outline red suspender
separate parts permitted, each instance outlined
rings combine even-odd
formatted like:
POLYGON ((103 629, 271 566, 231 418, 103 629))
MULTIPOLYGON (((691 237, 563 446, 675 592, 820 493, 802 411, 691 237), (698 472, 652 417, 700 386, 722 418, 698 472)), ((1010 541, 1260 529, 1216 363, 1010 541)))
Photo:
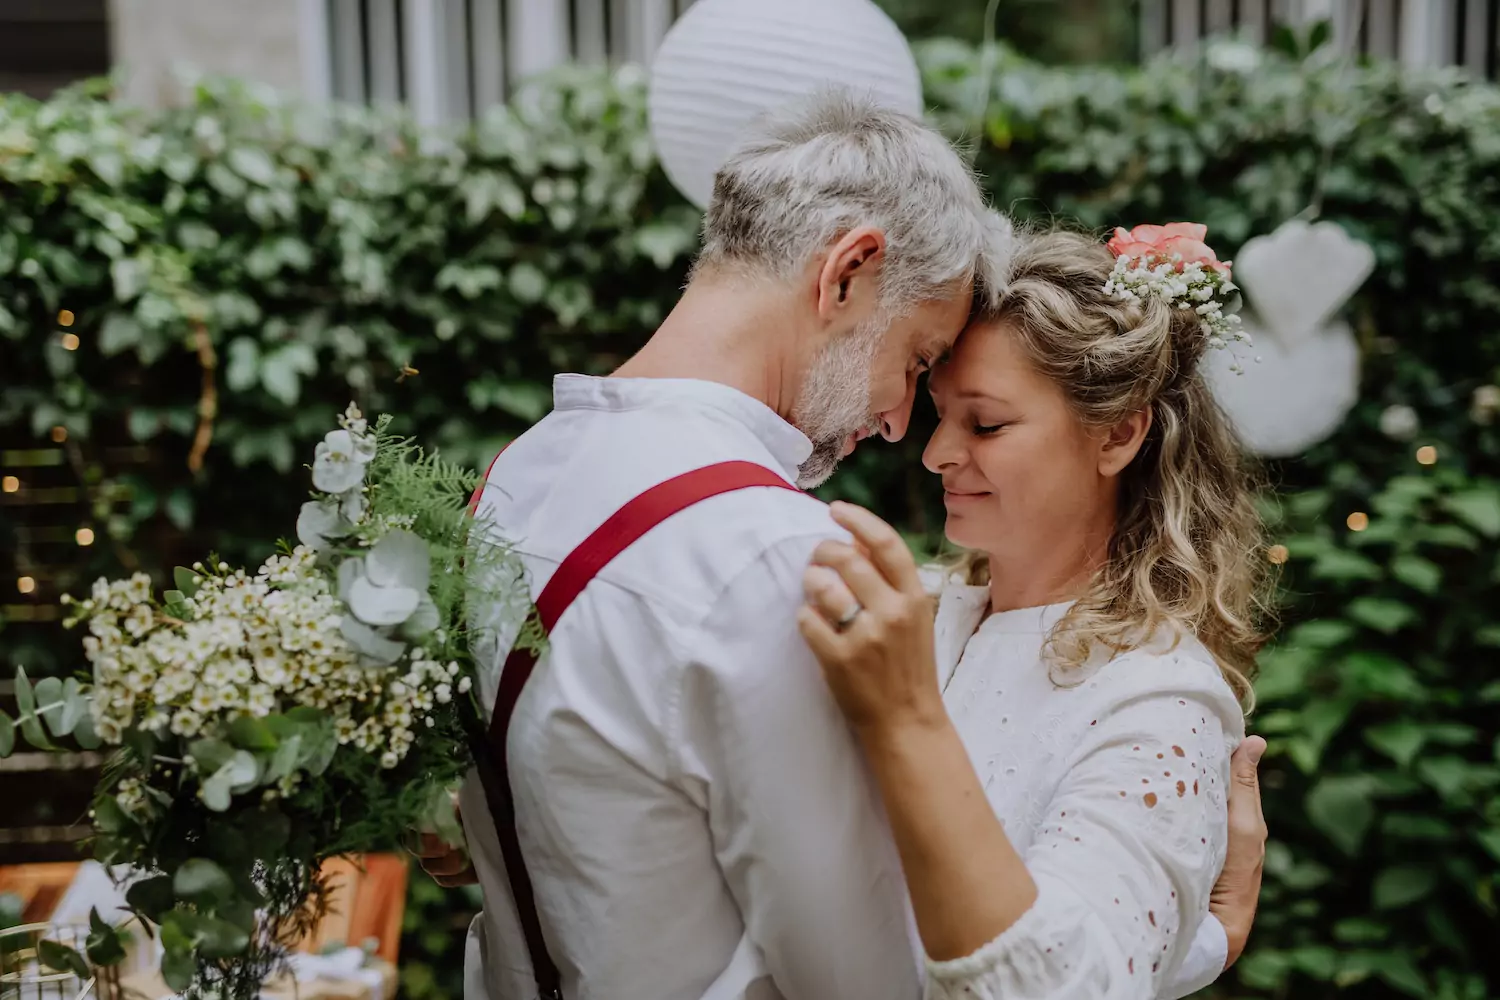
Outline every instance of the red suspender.
MULTIPOLYGON (((676 477, 645 491, 618 510, 563 560, 535 603, 543 630, 549 634, 568 607, 605 565, 655 526, 693 504, 721 494, 752 487, 774 487, 795 490, 784 478, 753 462, 731 461, 704 467, 676 477)), ((513 649, 503 667, 489 730, 488 753, 477 753, 480 774, 498 835, 510 883, 542 1000, 561 1000, 560 976, 543 939, 533 891, 518 840, 514 803, 508 779, 507 735, 516 704, 537 662, 536 654, 526 649, 513 649)))

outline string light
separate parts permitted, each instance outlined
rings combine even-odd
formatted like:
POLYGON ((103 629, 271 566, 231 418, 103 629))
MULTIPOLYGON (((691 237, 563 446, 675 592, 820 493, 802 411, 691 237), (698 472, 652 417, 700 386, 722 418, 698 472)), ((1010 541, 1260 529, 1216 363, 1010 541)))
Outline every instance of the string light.
POLYGON ((1280 544, 1270 546, 1267 550, 1267 558, 1269 562, 1275 565, 1281 565, 1286 563, 1289 557, 1289 551, 1287 546, 1280 544))
POLYGON ((80 340, 78 336, 71 333, 66 333, 61 339, 61 346, 68 351, 76 351, 80 345, 80 340))
POLYGON ((1357 511, 1350 514, 1347 519, 1346 523, 1349 529, 1356 532, 1361 532, 1368 528, 1370 519, 1366 513, 1357 511))
POLYGON ((68 437, 68 433, 65 427, 58 425, 51 428, 51 440, 55 443, 64 443, 68 437))
POLYGON ((75 321, 75 315, 71 310, 64 309, 59 311, 57 318, 58 325, 62 327, 71 327, 75 321))
POLYGON ((28 595, 34 592, 36 588, 36 582, 34 578, 29 576, 22 576, 17 581, 17 590, 24 595, 28 595))
POLYGON ((15 493, 19 491, 21 485, 18 477, 11 475, 6 475, 0 482, 0 489, 5 493, 15 493))
POLYGON ((78 529, 75 535, 76 542, 80 546, 86 547, 92 545, 95 540, 95 533, 91 528, 83 527, 78 529))
POLYGON ((1435 446, 1427 445, 1417 449, 1415 456, 1418 463, 1425 466, 1429 466, 1435 464, 1438 458, 1438 453, 1435 446))

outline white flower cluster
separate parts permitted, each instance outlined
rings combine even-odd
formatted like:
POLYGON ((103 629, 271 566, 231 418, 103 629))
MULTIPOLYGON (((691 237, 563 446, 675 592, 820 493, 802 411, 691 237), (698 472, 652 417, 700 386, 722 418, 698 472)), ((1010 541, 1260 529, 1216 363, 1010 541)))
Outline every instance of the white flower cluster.
POLYGON ((221 735, 235 718, 245 715, 262 717, 301 705, 326 710, 335 721, 341 742, 378 757, 385 767, 395 767, 413 745, 417 726, 430 725, 433 706, 449 701, 459 666, 432 662, 418 652, 403 665, 371 670, 342 634, 346 610, 308 548, 299 546, 289 555, 270 558, 253 577, 221 564, 213 572, 198 565, 200 588, 182 602, 182 619, 153 606, 150 579, 141 573, 123 581, 99 581, 77 610, 89 623, 84 649, 95 671, 93 702, 96 729, 103 740, 118 744, 129 729, 140 728, 187 738, 221 735))
MULTIPOLYGON (((1227 275, 1198 261, 1183 262, 1180 258, 1166 259, 1119 256, 1104 287, 1105 294, 1138 304, 1148 297, 1156 297, 1170 306, 1196 312, 1209 347, 1224 348, 1231 341, 1249 343, 1249 337, 1241 330, 1239 317, 1228 312, 1230 300, 1236 287, 1227 275)), ((1231 369, 1239 370, 1237 362, 1231 369)))

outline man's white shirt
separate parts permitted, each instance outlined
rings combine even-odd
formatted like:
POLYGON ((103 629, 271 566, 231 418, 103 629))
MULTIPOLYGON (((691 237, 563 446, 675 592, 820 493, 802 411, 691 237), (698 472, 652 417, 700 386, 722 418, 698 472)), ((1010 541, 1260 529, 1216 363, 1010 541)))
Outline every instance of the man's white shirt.
MULTIPOLYGON (((923 959, 878 792, 795 624, 805 566, 819 541, 844 535, 818 500, 785 489, 754 488, 714 497, 673 516, 610 562, 563 616, 517 707, 508 746, 519 833, 549 948, 569 1000, 913 1000, 923 992, 923 959)), ((684 472, 723 461, 754 461, 792 480, 812 449, 808 439, 765 405, 727 386, 695 380, 635 380, 562 375, 554 381, 554 411, 510 446, 494 465, 478 511, 521 555, 534 596, 566 556, 610 515, 644 490, 684 472)), ((463 821, 486 906, 471 928, 466 958, 466 1000, 531 1000, 535 982, 483 791, 472 775, 461 794, 463 821)), ((511 636, 499 633, 480 658, 480 697, 491 706, 511 636)))

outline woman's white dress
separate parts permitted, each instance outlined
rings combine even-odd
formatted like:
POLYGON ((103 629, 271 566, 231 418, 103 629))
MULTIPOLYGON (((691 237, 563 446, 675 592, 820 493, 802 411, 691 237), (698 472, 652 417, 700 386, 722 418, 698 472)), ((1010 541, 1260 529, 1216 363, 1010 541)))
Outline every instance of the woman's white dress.
POLYGON ((936 627, 938 672, 947 706, 991 804, 1039 888, 1038 901, 1012 927, 970 957, 928 964, 927 997, 933 1000, 1148 1000, 1183 996, 1211 982, 1223 968, 1226 946, 1222 929, 1207 911, 1209 894, 1225 861, 1229 757, 1244 735, 1241 709, 1208 652, 1194 639, 1133 651, 1081 672, 1053 677, 1040 659, 1044 639, 1069 605, 1018 610, 985 617, 988 589, 948 582, 942 590, 936 627))

